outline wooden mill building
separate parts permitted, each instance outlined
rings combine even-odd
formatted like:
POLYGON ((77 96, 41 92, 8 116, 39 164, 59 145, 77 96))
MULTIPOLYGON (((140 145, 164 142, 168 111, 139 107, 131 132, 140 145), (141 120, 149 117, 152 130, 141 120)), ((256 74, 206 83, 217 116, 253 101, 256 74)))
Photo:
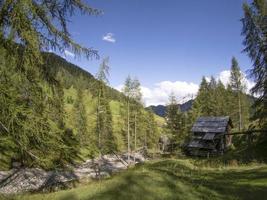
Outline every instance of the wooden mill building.
POLYGON ((192 138, 190 142, 188 143, 187 147, 187 151, 190 155, 194 155, 205 156, 223 154, 226 149, 231 145, 232 141, 232 136, 228 135, 233 127, 230 117, 226 116, 222 117, 199 117, 194 124, 191 130, 192 132, 192 138))

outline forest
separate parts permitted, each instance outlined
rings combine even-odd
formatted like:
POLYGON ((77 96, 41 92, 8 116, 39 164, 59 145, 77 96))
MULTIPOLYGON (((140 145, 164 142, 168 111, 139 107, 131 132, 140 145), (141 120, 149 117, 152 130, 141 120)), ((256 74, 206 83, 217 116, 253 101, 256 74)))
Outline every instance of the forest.
POLYGON ((259 199, 266 194, 267 170, 267 50, 267 0, 255 0, 250 3, 243 3, 241 25, 242 23, 243 51, 252 61, 252 68, 249 72, 250 79, 256 83, 249 92, 245 81, 246 75, 242 72, 240 64, 236 57, 229 58, 230 81, 227 85, 213 76, 207 77, 203 74, 198 91, 189 110, 182 111, 178 99, 174 93, 170 93, 164 117, 157 115, 150 107, 146 107, 143 98, 141 81, 133 76, 126 77, 121 91, 116 90, 109 84, 112 57, 103 57, 101 52, 78 43, 71 37, 68 28, 68 18, 78 12, 89 17, 103 15, 104 11, 94 8, 81 0, 59 1, 33 1, 29 0, 17 1, 0 0, 0 173, 0 199, 156 199, 259 199), (65 185, 61 191, 46 193, 30 193, 7 196, 1 193, 11 180, 9 177, 15 168, 21 169, 22 176, 27 173, 22 170, 35 169, 50 172, 73 172, 89 160, 98 162, 96 177, 71 187, 65 185), (192 137, 191 128, 199 117, 221 117, 229 116, 232 123, 233 142, 223 155, 212 157, 191 157, 186 154, 185 150, 192 137), (94 75, 60 56, 68 48, 78 57, 100 60, 99 68, 94 75), (113 154, 123 165, 127 165, 125 171, 110 174, 106 178, 101 176, 101 159, 113 154), (159 143, 163 137, 167 138, 169 147, 167 151, 162 150, 159 143), (139 152, 143 152, 144 162, 136 161, 139 152))

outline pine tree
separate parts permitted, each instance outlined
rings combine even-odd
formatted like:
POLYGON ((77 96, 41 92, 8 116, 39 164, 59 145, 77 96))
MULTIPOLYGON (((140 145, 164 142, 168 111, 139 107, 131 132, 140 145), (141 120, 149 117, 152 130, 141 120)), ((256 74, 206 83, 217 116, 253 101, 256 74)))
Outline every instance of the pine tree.
POLYGON ((256 83, 252 90, 253 94, 257 94, 260 96, 256 102, 256 107, 255 118, 260 120, 260 124, 263 126, 267 126, 267 80, 267 18, 267 4, 266 0, 255 0, 249 5, 246 3, 243 4, 244 17, 242 19, 243 27, 242 34, 244 37, 243 43, 245 47, 244 52, 246 52, 253 62, 253 68, 250 73, 252 77, 256 83))

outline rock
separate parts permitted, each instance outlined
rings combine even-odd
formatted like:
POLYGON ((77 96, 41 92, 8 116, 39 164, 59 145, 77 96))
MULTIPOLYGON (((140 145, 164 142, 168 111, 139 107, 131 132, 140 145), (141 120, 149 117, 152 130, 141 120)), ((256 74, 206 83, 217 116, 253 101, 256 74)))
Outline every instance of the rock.
POLYGON ((71 171, 47 171, 37 168, 25 168, 15 169, 8 171, 0 171, 0 193, 5 194, 10 194, 27 192, 36 191, 47 191, 56 190, 59 188, 66 188, 71 187, 72 183, 79 181, 83 179, 97 179, 105 177, 109 177, 111 174, 122 170, 127 169, 128 165, 134 163, 134 156, 135 158, 135 163, 145 162, 145 158, 140 153, 130 154, 130 162, 128 163, 124 160, 127 160, 127 154, 117 155, 115 154, 105 155, 95 159, 90 159, 86 161, 80 165, 76 167, 71 171))
POLYGON ((12 162, 11 166, 12 164, 12 168, 13 168, 17 169, 21 167, 23 165, 19 162, 12 162))

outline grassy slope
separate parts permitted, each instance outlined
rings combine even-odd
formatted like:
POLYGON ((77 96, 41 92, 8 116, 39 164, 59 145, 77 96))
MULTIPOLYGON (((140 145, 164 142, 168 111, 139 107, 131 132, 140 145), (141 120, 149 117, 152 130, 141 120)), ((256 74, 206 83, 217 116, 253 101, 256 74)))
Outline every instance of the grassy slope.
POLYGON ((262 199, 267 196, 267 165, 256 165, 232 167, 209 168, 193 165, 193 161, 188 159, 184 160, 179 159, 175 160, 162 160, 150 162, 144 165, 137 166, 137 167, 124 172, 109 179, 99 182, 95 182, 69 190, 56 192, 56 193, 19 196, 17 199, 28 200, 37 200, 41 199, 48 200, 54 199, 67 200, 71 200, 81 199, 85 200, 98 199, 119 199, 123 200, 138 199, 177 199, 186 200, 209 199, 215 200, 220 199, 226 200, 235 199, 262 199))
MULTIPOLYGON (((123 124, 123 120, 121 114, 121 110, 122 103, 118 101, 114 100, 110 100, 110 106, 112 114, 113 126, 113 133, 118 146, 118 150, 121 151, 125 151, 126 149, 125 143, 125 139, 122 134, 123 124)), ((93 98, 91 93, 87 90, 86 89, 83 93, 84 103, 86 109, 88 124, 87 122, 89 134, 91 138, 88 139, 91 141, 97 139, 92 137, 97 137, 96 136, 94 132, 96 124, 96 98, 93 98)), ((71 128, 75 131, 75 122, 74 103, 77 97, 77 90, 72 87, 64 90, 65 106, 65 112, 66 116, 65 121, 69 128, 71 128), (67 98, 71 98, 73 102, 72 103, 68 103, 67 98)), ((161 128, 165 122, 165 119, 159 116, 155 115, 155 121, 156 121, 159 128, 159 131, 161 131, 161 128)), ((87 154, 89 153, 86 149, 82 149, 82 157, 87 158, 87 154)))

